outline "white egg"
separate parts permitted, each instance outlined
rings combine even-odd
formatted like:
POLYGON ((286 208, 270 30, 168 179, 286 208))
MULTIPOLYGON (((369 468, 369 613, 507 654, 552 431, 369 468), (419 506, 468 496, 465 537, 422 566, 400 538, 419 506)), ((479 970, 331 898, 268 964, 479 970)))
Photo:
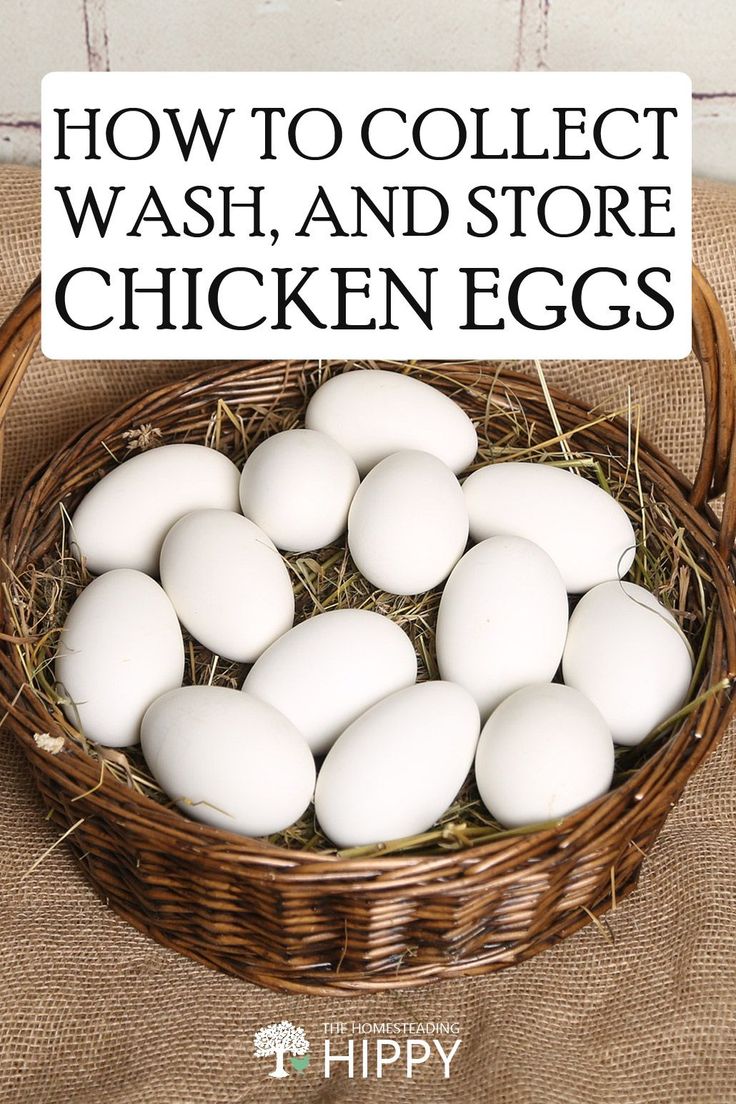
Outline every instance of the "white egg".
POLYGON ((492 537, 471 548, 462 558, 446 583, 439 607, 436 635, 437 660, 441 677, 465 687, 475 698, 483 718, 512 692, 530 683, 551 681, 557 671, 564 647, 568 616, 567 594, 559 572, 548 555, 535 544, 518 537, 492 537))
POLYGON ((456 474, 468 467, 477 452, 477 434, 472 422, 460 406, 437 389, 411 376, 398 372, 369 369, 346 372, 332 377, 318 389, 309 402, 306 412, 306 426, 332 437, 352 456, 362 475, 390 454, 405 450, 425 451, 439 458, 456 474))
POLYGON ((550 684, 529 686, 515 692, 498 706, 484 726, 478 745, 475 762, 476 780, 483 804, 499 823, 509 828, 541 822, 562 817, 607 792, 611 784, 614 766, 614 748, 610 732, 598 710, 583 695, 567 686, 550 684))
POLYGON ((273 706, 291 720, 307 740, 313 753, 324 754, 347 726, 374 704, 394 692, 416 682, 417 660, 411 640, 401 628, 386 617, 368 610, 342 609, 316 615, 296 626, 273 643, 258 659, 247 676, 243 690, 273 706))
POLYGON ((525 538, 541 546, 555 562, 570 593, 582 593, 600 582, 619 578, 627 573, 634 559, 636 540, 631 522, 621 505, 598 485, 565 469, 541 463, 510 462, 488 465, 471 474, 463 485, 469 514, 471 540, 478 541, 497 535, 511 535, 525 538))
POLYGON ((302 552, 322 548, 336 541, 346 529, 349 508, 359 483, 358 471, 350 455, 333 439, 314 430, 295 429, 275 434, 263 441, 248 458, 242 472, 240 484, 240 500, 243 513, 267 533, 278 548, 294 552, 302 552))
POLYGON ((239 471, 228 458, 213 449, 193 444, 171 444, 140 453, 126 460, 108 473, 85 495, 73 515, 71 542, 74 553, 84 558, 93 575, 117 568, 132 568, 155 576, 158 572, 160 550, 164 537, 173 524, 186 513, 201 508, 239 509, 239 471))
POLYGON ((220 656, 239 662, 252 662, 275 640, 293 626, 294 598, 288 568, 271 541, 253 522, 239 514, 222 510, 200 510, 186 515, 171 528, 163 544, 160 563, 161 582, 182 623, 195 639, 220 656))
POLYGON ((473 761, 480 725, 478 710, 471 697, 461 687, 433 680, 398 691, 372 707, 345 730, 328 753, 318 777, 315 795, 315 811, 322 830, 339 848, 367 844, 418 834, 428 830, 452 803, 465 780, 473 761))
POLYGON ((67 701, 62 705, 66 716, 90 741, 113 747, 137 744, 143 714, 154 699, 181 684, 184 671, 184 649, 181 631, 174 609, 161 587, 147 575, 130 569, 115 569, 96 578, 81 592, 68 613, 61 635, 55 663, 55 675, 59 691, 67 701))
POLYGON ((354 497, 348 520, 348 544, 353 559, 360 572, 376 587, 393 594, 412 595, 432 589, 445 579, 462 554, 467 542, 468 520, 464 497, 457 479, 445 464, 429 453, 416 451, 402 451, 387 457, 368 473, 354 497))
POLYGON ((692 654, 685 637, 671 612, 646 589, 629 582, 606 582, 592 589, 580 601, 571 617, 563 661, 563 678, 568 685, 577 688, 595 704, 605 719, 617 744, 634 746, 682 706, 686 699, 693 671, 692 654))
POLYGON ((156 781, 186 814, 209 825, 252 836, 262 836, 281 831, 299 819, 313 797, 316 766, 305 740, 290 722, 270 706, 240 691, 216 686, 187 686, 164 695, 151 705, 143 720, 141 738, 143 754, 156 781))

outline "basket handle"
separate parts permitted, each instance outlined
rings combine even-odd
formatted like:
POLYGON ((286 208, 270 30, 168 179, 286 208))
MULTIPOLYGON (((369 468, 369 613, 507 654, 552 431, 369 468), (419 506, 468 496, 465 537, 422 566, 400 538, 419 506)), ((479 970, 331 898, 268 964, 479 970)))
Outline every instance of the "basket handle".
POLYGON ((693 352, 701 364, 705 401, 705 427, 700 461, 689 501, 700 510, 709 499, 724 495, 723 512, 718 544, 719 550, 725 559, 730 556, 736 534, 736 354, 723 311, 712 289, 697 267, 693 265, 693 306, 692 310, 693 352))
MULTIPOLYGON (((718 550, 726 557, 730 554, 736 534, 736 355, 723 312, 711 288, 697 267, 693 264, 693 352, 701 364, 705 402, 705 422, 701 455, 690 498, 691 503, 700 511, 711 498, 725 494, 718 550)), ((41 311, 41 282, 38 276, 0 328, 0 467, 2 463, 3 429, 9 408, 40 339, 41 311)))
POLYGON ((0 474, 2 469, 4 430, 7 413, 40 339, 41 315, 41 283, 39 275, 29 287, 21 300, 0 326, 0 474))

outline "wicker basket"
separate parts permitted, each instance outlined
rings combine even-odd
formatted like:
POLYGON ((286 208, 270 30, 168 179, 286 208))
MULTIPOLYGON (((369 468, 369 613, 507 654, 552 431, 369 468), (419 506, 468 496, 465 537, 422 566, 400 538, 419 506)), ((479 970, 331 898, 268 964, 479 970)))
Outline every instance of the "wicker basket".
MULTIPOLYGON (((333 994, 416 986, 438 979, 487 972, 524 960, 573 932, 634 888, 642 862, 692 771, 719 739, 732 711, 727 691, 708 697, 630 779, 554 828, 488 842, 466 850, 360 859, 288 850, 195 823, 112 779, 72 740, 55 756, 37 746, 33 733, 63 731, 35 696, 28 692, 6 609, 0 658, 0 705, 31 766, 38 788, 60 831, 75 826, 67 841, 95 888, 119 915, 163 944, 209 965, 272 988, 333 994)), ((655 448, 640 447, 640 470, 683 527, 713 581, 717 610, 704 677, 712 685, 736 671, 736 594, 732 548, 736 527, 735 356, 720 307, 698 271, 694 273, 694 350, 702 366, 706 407, 702 460, 692 485, 655 448), (707 500, 726 492, 721 521, 712 513, 707 500)), ((131 425, 147 421, 184 435, 199 424, 219 396, 231 403, 299 402, 302 365, 280 362, 213 368, 154 392, 82 432, 28 478, 2 521, 0 559, 16 573, 51 550, 60 538, 59 500, 73 502, 99 475, 102 440, 114 444, 131 425)), ((5 415, 40 335, 40 288, 34 285, 0 331, 0 419, 5 415)), ((540 384, 508 371, 500 377, 532 419, 549 420, 540 384)), ((605 422, 577 435, 580 448, 626 451, 628 429, 620 422, 605 422)), ((563 395, 552 393, 563 430, 586 422, 586 408, 563 395)), ((456 369, 457 379, 477 382, 480 365, 456 369)))

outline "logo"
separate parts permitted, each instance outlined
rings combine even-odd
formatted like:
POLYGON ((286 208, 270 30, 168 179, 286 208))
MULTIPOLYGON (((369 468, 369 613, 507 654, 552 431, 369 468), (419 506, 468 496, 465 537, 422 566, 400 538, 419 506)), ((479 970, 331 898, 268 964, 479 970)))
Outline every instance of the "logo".
POLYGON ((452 1064, 462 1045, 460 1023, 448 1021, 406 1022, 323 1022, 324 1041, 312 1047, 303 1029, 285 1018, 260 1028, 253 1037, 255 1058, 274 1058, 275 1065, 266 1075, 279 1079, 287 1077, 293 1071, 302 1075, 310 1065, 310 1058, 314 1059, 324 1078, 329 1079, 340 1072, 349 1079, 415 1078, 420 1077, 450 1079, 452 1064))
POLYGON ((269 1072, 269 1076, 276 1078, 283 1078, 289 1075, 285 1065, 285 1058, 288 1054, 291 1067, 299 1073, 304 1072, 309 1064, 309 1053, 310 1045, 303 1029, 286 1019, 266 1025, 257 1032, 253 1039, 255 1058, 275 1057, 275 1068, 269 1072))

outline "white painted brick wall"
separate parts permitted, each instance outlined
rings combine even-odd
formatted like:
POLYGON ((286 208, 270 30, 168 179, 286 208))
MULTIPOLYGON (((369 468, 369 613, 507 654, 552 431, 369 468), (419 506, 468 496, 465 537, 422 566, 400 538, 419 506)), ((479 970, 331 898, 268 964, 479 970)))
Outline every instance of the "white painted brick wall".
POLYGON ((37 162, 39 155, 39 81, 46 71, 90 69, 317 69, 622 70, 677 69, 689 73, 694 83, 694 169, 697 174, 736 181, 736 0, 618 0, 614 5, 608 0, 164 0, 1 0, 4 31, 0 41, 0 161, 37 162))

